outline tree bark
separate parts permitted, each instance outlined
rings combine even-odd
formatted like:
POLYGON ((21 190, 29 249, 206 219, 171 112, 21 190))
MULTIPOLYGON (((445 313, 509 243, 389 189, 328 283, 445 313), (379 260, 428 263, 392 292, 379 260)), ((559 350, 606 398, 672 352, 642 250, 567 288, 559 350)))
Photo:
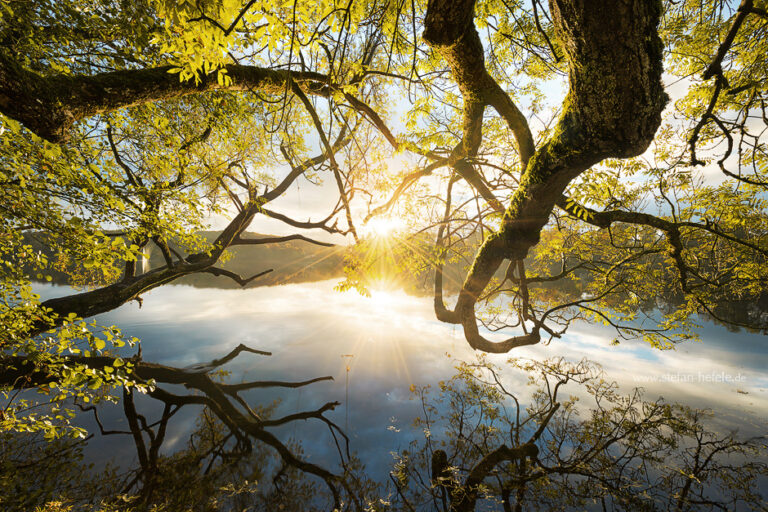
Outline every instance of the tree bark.
MULTIPOLYGON (((657 29, 662 10, 661 2, 642 0, 551 0, 550 6, 558 38, 569 63, 569 88, 560 117, 551 137, 532 155, 522 175, 520 184, 506 209, 500 230, 486 239, 476 255, 474 263, 462 287, 451 321, 462 324, 468 342, 476 349, 491 352, 506 352, 517 346, 539 342, 538 324, 530 335, 518 336, 499 343, 490 342, 479 334, 474 310, 476 302, 504 260, 523 259, 530 248, 536 244, 554 206, 570 182, 593 165, 606 158, 626 158, 639 155, 648 147, 661 121, 661 113, 668 99, 662 88, 662 45, 657 29)), ((480 41, 471 18, 465 13, 474 6, 474 1, 431 0, 429 4, 424 39, 446 58, 467 104, 481 101, 490 104, 480 41)), ((518 136, 518 148, 525 145, 518 136)))
MULTIPOLYGON (((264 93, 280 94, 290 90, 285 87, 292 81, 306 94, 328 96, 335 90, 342 90, 325 75, 308 71, 277 70, 255 66, 230 64, 224 67, 232 81, 231 85, 225 86, 218 83, 215 72, 202 77, 197 85, 194 80, 180 82, 178 73, 170 73, 172 66, 107 72, 90 76, 76 75, 62 75, 44 76, 26 69, 4 52, 0 50, 0 112, 20 122, 39 136, 53 142, 65 141, 74 122, 94 115, 140 104, 182 97, 214 90, 245 91, 257 90, 264 93)), ((384 126, 383 122, 371 108, 359 99, 347 95, 353 108, 363 113, 375 125, 384 126)))

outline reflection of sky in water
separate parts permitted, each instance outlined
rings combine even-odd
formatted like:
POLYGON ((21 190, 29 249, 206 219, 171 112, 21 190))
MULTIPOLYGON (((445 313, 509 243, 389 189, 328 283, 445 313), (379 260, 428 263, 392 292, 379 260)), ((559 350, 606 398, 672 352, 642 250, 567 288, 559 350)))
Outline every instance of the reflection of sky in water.
MULTIPOLYGON (((412 297, 400 292, 374 292, 370 299, 353 292, 339 293, 332 290, 334 282, 325 282, 243 290, 202 289, 183 286, 167 286, 145 294, 142 309, 134 302, 99 318, 100 323, 119 325, 125 334, 141 338, 145 360, 183 367, 221 357, 240 343, 274 353, 271 357, 243 354, 224 368, 232 371, 231 381, 252 380, 301 380, 329 374, 336 379, 296 390, 261 390, 244 395, 251 402, 267 403, 280 398, 279 415, 317 408, 327 401, 345 401, 345 354, 355 354, 350 362, 348 411, 344 404, 328 416, 344 428, 347 413, 352 446, 376 479, 385 476, 392 460, 390 452, 405 448, 418 434, 408 427, 421 410, 419 402, 411 399, 410 385, 434 384, 453 375, 452 358, 467 359, 474 357, 458 328, 436 321, 429 298, 412 297)), ((702 343, 685 343, 670 351, 656 351, 641 342, 624 342, 618 346, 609 345, 615 334, 609 329, 582 324, 571 329, 560 341, 517 350, 511 355, 534 358, 562 356, 574 361, 585 357, 602 364, 609 379, 617 381, 625 392, 642 385, 649 401, 662 395, 666 400, 714 410, 711 427, 721 431, 737 429, 745 436, 766 434, 768 413, 768 346, 765 335, 730 332, 723 327, 709 326, 702 330, 702 343), (725 378, 740 380, 736 382, 718 382, 725 378)), ((332 465, 334 447, 325 427, 318 422, 300 422, 276 431, 284 440, 292 436, 302 439, 310 460, 332 465)), ((176 415, 169 428, 166 449, 183 448, 197 412, 191 408, 176 415)), ((110 437, 94 441, 93 452, 125 461, 135 457, 129 437, 110 437)), ((107 405, 101 414, 114 429, 123 424, 121 407, 107 405)), ((508 388, 524 394, 526 377, 519 372, 508 374, 508 388)), ((42 287, 44 298, 69 292, 67 288, 42 287)), ((490 360, 501 365, 508 356, 493 355, 490 360)))

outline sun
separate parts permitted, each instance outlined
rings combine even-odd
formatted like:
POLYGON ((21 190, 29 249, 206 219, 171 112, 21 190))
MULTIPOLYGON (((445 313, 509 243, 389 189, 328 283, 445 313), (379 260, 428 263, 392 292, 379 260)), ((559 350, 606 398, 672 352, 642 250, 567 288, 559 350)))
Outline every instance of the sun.
POLYGON ((406 226, 403 220, 395 217, 374 217, 362 226, 361 231, 362 236, 369 237, 386 238, 401 230, 406 226))

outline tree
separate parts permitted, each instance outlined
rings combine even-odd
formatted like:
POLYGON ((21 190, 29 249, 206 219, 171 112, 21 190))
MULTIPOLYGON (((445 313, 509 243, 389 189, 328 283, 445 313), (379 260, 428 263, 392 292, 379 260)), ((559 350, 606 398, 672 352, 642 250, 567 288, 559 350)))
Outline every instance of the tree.
MULTIPOLYGON (((239 234, 255 215, 302 173, 326 160, 339 187, 339 205, 348 223, 345 232, 322 223, 292 223, 298 227, 321 227, 357 236, 350 204, 360 177, 374 172, 343 170, 335 154, 354 137, 357 159, 369 158, 352 115, 378 133, 392 149, 423 157, 427 164, 407 177, 394 192, 396 197, 420 178, 444 168, 467 185, 487 209, 472 222, 489 231, 475 257, 452 310, 443 305, 440 271, 435 281, 436 313, 441 320, 462 325, 470 345, 486 351, 504 351, 560 333, 545 320, 558 324, 567 309, 600 317, 610 297, 618 295, 633 308, 649 292, 625 274, 652 266, 675 265, 676 291, 684 303, 672 322, 702 309, 715 317, 718 300, 751 298, 761 294, 762 233, 764 148, 752 124, 762 97, 762 68, 753 57, 762 51, 765 10, 745 1, 730 18, 728 5, 690 2, 665 6, 650 2, 621 5, 582 2, 522 5, 467 2, 406 8, 374 3, 340 7, 330 3, 317 12, 298 6, 228 2, 148 3, 125 9, 109 4, 60 8, 43 3, 25 13, 5 1, 6 39, 16 55, 3 54, 2 71, 3 112, 48 141, 73 140, 73 128, 87 131, 100 142, 64 146, 78 148, 62 159, 61 147, 33 138, 45 158, 90 171, 88 178, 52 168, 68 204, 78 204, 75 195, 86 189, 88 213, 103 207, 113 222, 116 209, 132 224, 122 259, 129 262, 150 239, 160 247, 200 226, 174 226, 174 220, 196 221, 203 212, 192 199, 226 194, 240 211, 209 252, 171 255, 166 247, 167 270, 141 277, 127 269, 120 285, 46 303, 60 319, 73 312, 81 318, 116 307, 147 289, 190 272, 209 271, 229 244, 244 243, 239 234), (661 84, 664 58, 671 72, 687 77, 704 74, 678 106, 679 113, 698 121, 686 135, 692 165, 702 164, 702 145, 726 138, 728 146, 718 163, 728 179, 718 188, 697 184, 667 125, 652 157, 624 161, 644 153, 658 130, 667 97, 661 84), (554 276, 528 276, 521 261, 532 251, 551 263, 551 253, 606 281, 591 296, 592 308, 579 301, 543 309, 525 288, 544 280, 573 277, 571 264, 554 276), (504 261, 512 262, 506 274, 516 301, 515 313, 525 333, 497 345, 480 336, 474 312, 477 302, 498 294, 490 284, 504 261), (247 175, 255 154, 275 154, 279 137, 291 139, 291 151, 298 150, 300 131, 314 126, 322 155, 293 167, 293 173, 267 193, 259 194, 255 177, 247 175), (568 72, 568 90, 556 121, 536 135, 516 102, 541 93, 541 85, 568 72), (387 95, 403 82, 419 99, 411 112, 410 131, 396 137, 379 114, 387 95), (135 138, 149 136, 143 118, 170 138, 156 160, 126 161, 120 147, 130 143, 145 156, 155 148, 135 138), (610 250, 580 258, 548 238, 574 233, 610 250), (658 217, 637 206, 655 187, 668 212, 658 217), (693 12, 707 23, 706 35, 685 22, 693 12), (518 85, 510 70, 527 74, 522 95, 508 91, 518 85), (741 137, 735 171, 728 170, 738 130, 741 137), (728 35, 713 56, 712 38, 720 31, 728 35), (444 118, 437 101, 459 110, 444 118), (699 99, 711 91, 711 100, 702 113, 699 99), (132 112, 118 135, 114 133, 125 112, 132 112), (266 136, 262 118, 280 135, 266 136), (245 201, 231 188, 240 185, 248 192, 245 201), (641 182, 636 186, 620 183, 628 175, 641 182), (716 245, 715 254, 704 255, 701 246, 716 245), (320 109, 309 97, 327 99, 320 109), (485 44, 475 25, 487 31, 485 44), (719 99, 727 83, 728 101, 719 99), (484 44, 492 49, 486 64, 484 44), (484 115, 487 106, 500 117, 484 115), (128 23, 133 15, 146 23, 128 23), (306 110, 297 116, 293 103, 306 110), (513 147, 500 138, 512 136, 513 147), (164 218, 175 209, 180 217, 164 218)), ((45 182, 50 163, 21 177, 21 165, 10 160, 8 186, 45 182)), ((59 233, 66 228, 49 219, 30 219, 36 209, 31 203, 20 217, 59 233)), ((435 247, 443 254, 454 216, 448 207, 435 247)), ((90 241, 115 251, 115 238, 90 241)), ((534 96, 530 110, 537 115, 542 98, 534 96)), ((352 154, 342 164, 355 165, 352 154)))
POLYGON ((425 435, 397 456, 393 474, 395 510, 474 510, 483 500, 502 505, 504 510, 575 510, 599 504, 602 510, 760 510, 766 502, 760 479, 767 467, 758 458, 766 449, 765 438, 740 439, 736 433, 720 434, 706 429, 707 412, 662 401, 645 401, 639 388, 624 396, 614 383, 606 382, 598 366, 588 361, 569 363, 561 358, 542 361, 509 360, 511 367, 528 375, 533 392, 510 392, 503 382, 502 369, 481 358, 476 362, 460 362, 457 374, 447 382, 441 382, 436 397, 428 387, 411 390, 423 404, 424 416, 417 420, 425 435), (578 404, 585 394, 587 404, 578 404))
MULTIPOLYGON (((101 386, 153 388, 134 372, 104 372, 103 350, 127 343, 116 328, 85 323, 87 318, 141 298, 142 293, 192 273, 206 272, 246 285, 270 269, 255 268, 253 276, 240 276, 219 266, 230 246, 297 240, 326 245, 299 232, 288 237, 253 239, 244 234, 255 216, 269 216, 299 230, 317 229, 359 242, 358 221, 397 211, 414 229, 401 237, 394 259, 416 274, 429 270, 439 320, 461 325, 469 345, 485 352, 504 352, 562 334, 573 321, 586 320, 614 325, 619 337, 642 337, 661 347, 691 336, 699 313, 736 325, 765 329, 766 237, 765 188, 766 10, 763 2, 661 2, 640 0, 474 1, 299 3, 224 0, 59 2, 2 0, 0 75, 2 218, 2 382, 8 390, 55 383, 54 403, 72 395, 91 400, 101 386), (297 179, 318 182, 326 177, 337 191, 336 205, 311 221, 296 220, 269 208, 297 179), (44 278, 51 269, 65 269, 87 291, 41 302, 31 291, 30 278, 44 278), (445 306, 446 262, 468 261, 454 308, 445 306), (160 250, 166 264, 142 274, 135 264, 148 243, 160 250), (231 218, 212 244, 198 234, 212 214, 231 218), (671 105, 663 83, 688 86, 671 105), (394 176, 387 168, 392 155, 401 155, 405 169, 394 176), (487 329, 517 332, 505 341, 490 340, 487 329), (54 257, 33 250, 29 237, 42 239, 54 257)), ((67 416, 56 408, 45 418, 23 415, 33 404, 15 394, 0 420, 6 428, 43 429, 52 437, 67 416)), ((382 251, 364 252, 350 257, 346 287, 365 287, 365 276, 382 251)))

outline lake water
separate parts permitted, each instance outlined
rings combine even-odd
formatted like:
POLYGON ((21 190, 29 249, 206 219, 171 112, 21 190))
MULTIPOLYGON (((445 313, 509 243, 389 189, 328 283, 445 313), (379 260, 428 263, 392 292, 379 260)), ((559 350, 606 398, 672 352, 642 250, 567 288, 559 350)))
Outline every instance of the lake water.
MULTIPOLYGON (((375 479, 385 479, 392 463, 392 452, 402 449, 422 434, 411 427, 412 419, 421 413, 421 403, 411 398, 410 385, 432 385, 453 375, 455 360, 475 358, 458 328, 435 320, 430 298, 409 296, 399 291, 374 291, 369 299, 352 292, 341 293, 333 290, 336 280, 241 290, 229 290, 169 285, 145 294, 142 308, 135 301, 97 319, 102 324, 119 326, 125 334, 141 338, 144 360, 182 367, 219 358, 241 343, 274 353, 271 357, 244 353, 224 368, 232 371, 231 382, 246 380, 303 380, 330 374, 335 380, 292 390, 269 390, 244 394, 248 401, 266 403, 280 399, 278 415, 317 408, 328 401, 341 401, 343 405, 327 415, 348 432, 352 446, 375 479)), ((737 333, 711 325, 701 331, 703 341, 680 344, 675 350, 658 351, 639 341, 610 345, 615 333, 609 329, 582 324, 573 326, 564 337, 548 344, 518 349, 509 355, 540 359, 562 355, 571 360, 586 358, 602 364, 609 380, 616 380, 626 393, 641 385, 648 401, 663 396, 665 400, 714 410, 710 428, 722 432, 737 429, 744 436, 768 434, 768 337, 759 334, 737 333)), ((282 439, 301 438, 309 460, 334 468, 337 460, 333 443, 322 423, 309 421, 292 424, 277 432, 282 439)), ((134 448, 128 436, 96 437, 88 449, 89 458, 136 462, 134 448)), ((199 410, 187 408, 170 421, 165 451, 183 448, 199 410)), ((121 406, 104 405, 101 413, 108 428, 125 427, 121 406)), ((509 388, 523 393, 527 376, 509 370, 505 375, 509 388)), ((40 286, 43 299, 71 292, 67 287, 40 286)), ((489 360, 501 364, 510 356, 493 355, 489 360)), ((87 428, 98 430, 89 419, 87 428)))

